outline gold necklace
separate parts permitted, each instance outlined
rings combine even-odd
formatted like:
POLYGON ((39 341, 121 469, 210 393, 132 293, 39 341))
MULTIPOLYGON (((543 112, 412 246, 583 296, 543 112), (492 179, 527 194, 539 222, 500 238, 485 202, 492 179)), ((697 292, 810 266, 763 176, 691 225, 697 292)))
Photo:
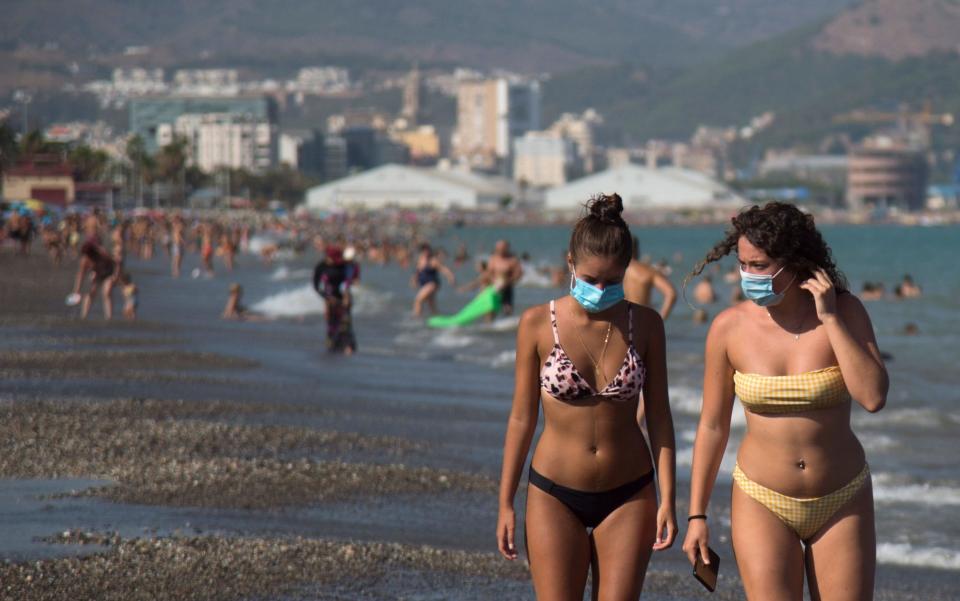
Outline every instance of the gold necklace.
MULTIPOLYGON (((594 357, 585 343, 580 333, 578 328, 574 322, 574 331, 581 345, 587 354, 594 366, 595 372, 595 383, 598 387, 601 378, 606 379, 605 373, 603 372, 602 367, 606 349, 608 344, 612 328, 612 319, 608 324, 603 345, 601 350, 599 363, 594 357)), ((571 317, 573 321, 575 317, 571 311, 571 317)))

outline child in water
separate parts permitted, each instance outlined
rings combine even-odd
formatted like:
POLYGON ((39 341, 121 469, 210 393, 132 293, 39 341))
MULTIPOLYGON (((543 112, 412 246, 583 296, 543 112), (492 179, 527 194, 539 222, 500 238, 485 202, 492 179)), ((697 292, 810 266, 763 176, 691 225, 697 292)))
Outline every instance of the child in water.
POLYGON ((123 317, 128 320, 135 320, 137 315, 138 301, 138 288, 136 284, 132 282, 132 278, 128 272, 123 272, 119 279, 122 286, 122 293, 124 301, 123 310, 123 317))

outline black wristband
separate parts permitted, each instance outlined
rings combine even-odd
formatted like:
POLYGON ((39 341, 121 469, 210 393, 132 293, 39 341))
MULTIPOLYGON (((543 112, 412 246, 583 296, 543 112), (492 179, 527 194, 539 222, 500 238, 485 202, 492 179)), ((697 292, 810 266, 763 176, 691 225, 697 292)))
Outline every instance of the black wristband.
POLYGON ((705 521, 707 520, 707 515, 703 514, 695 514, 697 515, 692 515, 688 516, 688 522, 689 522, 696 519, 701 519, 705 521))

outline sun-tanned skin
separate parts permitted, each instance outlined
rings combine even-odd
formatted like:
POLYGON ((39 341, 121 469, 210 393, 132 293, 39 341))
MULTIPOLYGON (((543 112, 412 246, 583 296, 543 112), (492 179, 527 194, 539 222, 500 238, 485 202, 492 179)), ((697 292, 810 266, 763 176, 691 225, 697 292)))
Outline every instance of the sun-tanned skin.
MULTIPOLYGON (((643 395, 661 494, 659 507, 655 488, 649 485, 611 513, 589 535, 580 520, 555 497, 533 486, 528 487, 525 534, 528 555, 538 599, 582 599, 589 565, 594 564, 594 599, 637 599, 651 553, 672 546, 676 531, 674 512, 674 444, 672 420, 668 404, 663 321, 654 310, 621 302, 600 313, 588 313, 570 295, 555 301, 560 345, 594 390, 601 390, 620 368, 628 348, 628 307, 633 309, 633 343, 647 367, 643 395), (586 348, 601 349, 609 322, 613 329, 602 363, 603 380, 598 381, 586 348)), ((540 390, 539 373, 554 344, 549 307, 546 303, 524 311, 518 329, 515 391, 505 442, 497 534, 499 550, 507 559, 516 559, 514 498, 542 404, 545 424, 531 463, 539 473, 564 486, 585 491, 608 491, 652 470, 651 455, 638 423, 639 398, 632 401, 609 401, 596 396, 573 403, 559 400, 540 390)), ((625 269, 612 257, 585 256, 576 265, 577 277, 600 288, 623 281, 625 269)))
MULTIPOLYGON (((766 309, 746 300, 721 312, 713 322, 706 340, 703 405, 695 443, 691 482, 690 515, 705 514, 729 434, 734 395, 733 371, 770 376, 797 374, 838 365, 852 399, 872 413, 884 406, 889 383, 869 318, 860 301, 850 293, 837 294, 828 276, 820 269, 803 282, 787 267, 774 280, 774 292, 786 291, 782 302, 766 309)), ((875 538, 872 491, 869 479, 851 500, 836 513, 804 547, 796 535, 767 508, 734 485, 731 512, 734 550, 748 599, 768 601, 801 601, 805 571, 814 601, 872 600, 875 568, 875 538)), ((738 463, 753 481, 792 498, 821 497, 844 486, 860 472, 865 462, 864 451, 850 427, 851 402, 815 411, 775 415, 747 412, 747 430, 738 454, 738 463)), ((783 266, 741 235, 736 249, 741 266, 747 273, 773 275, 783 266)), ((683 548, 692 563, 698 552, 705 558, 709 535, 706 520, 691 521, 683 548)))

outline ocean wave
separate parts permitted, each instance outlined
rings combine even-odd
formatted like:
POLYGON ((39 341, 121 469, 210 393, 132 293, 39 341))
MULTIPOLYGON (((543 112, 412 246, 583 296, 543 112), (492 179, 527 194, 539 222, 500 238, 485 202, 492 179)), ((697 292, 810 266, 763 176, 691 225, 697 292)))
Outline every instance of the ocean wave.
POLYGON ((874 473, 872 477, 874 488, 874 497, 877 502, 888 503, 901 503, 937 506, 950 505, 960 505, 960 488, 937 484, 908 482, 903 476, 887 473, 874 473))
POLYGON ((907 543, 881 543, 876 546, 878 563, 913 566, 928 567, 953 570, 960 569, 960 551, 938 547, 916 547, 907 543))
MULTIPOLYGON (((703 394, 701 389, 688 386, 670 386, 669 390, 671 410, 676 413, 699 417, 701 411, 703 394)), ((732 412, 731 421, 731 427, 744 427, 746 420, 742 408, 739 404, 735 404, 732 412)))
POLYGON ((298 280, 309 280, 312 276, 312 271, 308 269, 291 269, 285 265, 281 265, 272 272, 269 279, 273 281, 298 280))
POLYGON ((543 288, 553 288, 554 286, 549 275, 540 272, 538 266, 531 263, 522 263, 523 272, 521 278, 517 285, 524 287, 543 288))
MULTIPOLYGON (((252 310, 273 317, 287 318, 314 315, 321 315, 325 313, 325 305, 323 300, 309 284, 305 284, 299 287, 281 291, 271 295, 259 301, 252 305, 252 310)), ((354 306, 352 311, 354 315, 366 315, 382 312, 389 303, 393 295, 374 290, 362 285, 357 285, 352 288, 354 306)))
POLYGON ((906 408, 888 410, 873 414, 867 414, 860 412, 855 412, 853 418, 857 426, 899 425, 918 426, 926 428, 937 428, 960 425, 960 413, 944 411, 932 408, 906 408))
POLYGON ((493 368, 501 368, 512 367, 515 365, 516 357, 515 351, 511 350, 502 351, 496 355, 491 359, 490 364, 493 368))
POLYGON ((520 321, 520 316, 516 315, 512 316, 500 317, 490 322, 481 322, 474 326, 468 326, 479 331, 500 332, 512 331, 517 329, 520 321))

